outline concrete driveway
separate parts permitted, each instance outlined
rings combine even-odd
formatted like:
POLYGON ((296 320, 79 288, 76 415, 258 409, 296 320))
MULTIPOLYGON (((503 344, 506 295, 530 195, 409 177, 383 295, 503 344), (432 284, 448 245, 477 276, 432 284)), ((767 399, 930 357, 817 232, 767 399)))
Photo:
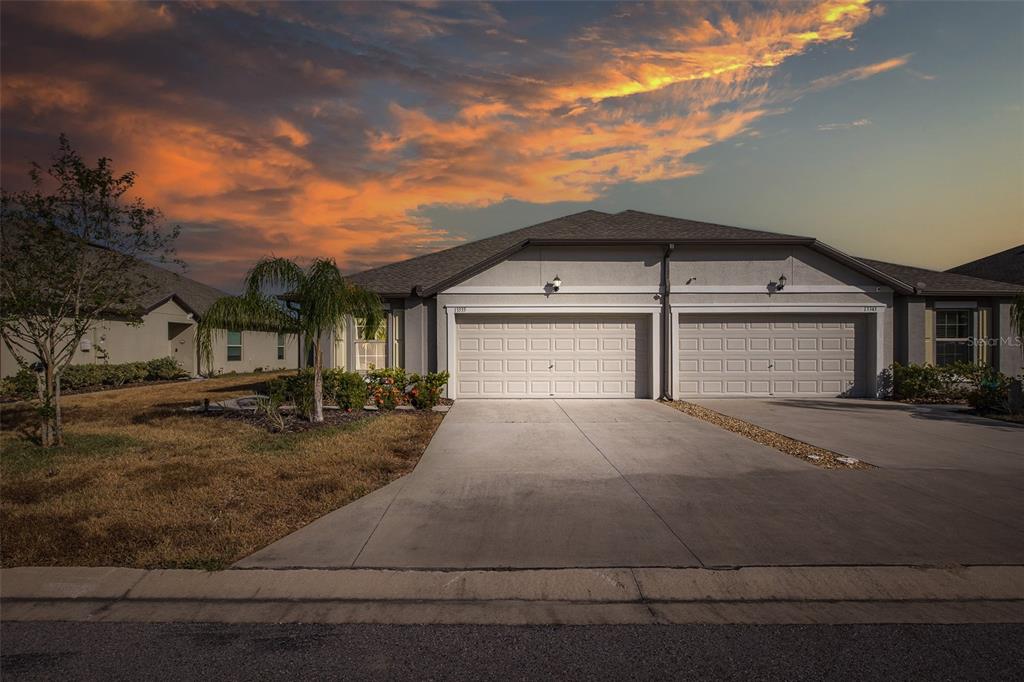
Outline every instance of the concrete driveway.
POLYGON ((851 417, 867 421, 846 429, 848 433, 889 431, 891 440, 865 441, 874 452, 907 449, 907 444, 930 441, 944 453, 935 466, 926 465, 886 468, 881 457, 857 450, 851 453, 881 467, 863 471, 821 469, 651 401, 625 400, 459 401, 447 415, 414 473, 324 517, 238 563, 239 567, 519 568, 629 566, 700 566, 709 567, 850 564, 1024 564, 1024 532, 1020 446, 1003 432, 976 425, 921 419, 913 433, 904 432, 895 412, 892 423, 857 412, 851 417), (961 466, 948 469, 959 451, 961 466))

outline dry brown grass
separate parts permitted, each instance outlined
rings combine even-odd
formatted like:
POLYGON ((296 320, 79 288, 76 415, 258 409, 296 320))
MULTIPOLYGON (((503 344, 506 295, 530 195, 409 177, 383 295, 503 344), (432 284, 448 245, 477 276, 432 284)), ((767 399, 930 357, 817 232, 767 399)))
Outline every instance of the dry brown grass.
POLYGON ((4 406, 0 436, 0 544, 3 566, 52 565, 220 568, 258 549, 330 511, 368 493, 412 470, 443 416, 435 412, 387 414, 338 427, 327 427, 299 433, 272 434, 243 421, 183 413, 180 407, 249 393, 269 375, 239 375, 208 380, 78 395, 63 400, 68 445, 57 451, 42 450, 28 438, 35 421, 30 405, 20 403, 4 406))

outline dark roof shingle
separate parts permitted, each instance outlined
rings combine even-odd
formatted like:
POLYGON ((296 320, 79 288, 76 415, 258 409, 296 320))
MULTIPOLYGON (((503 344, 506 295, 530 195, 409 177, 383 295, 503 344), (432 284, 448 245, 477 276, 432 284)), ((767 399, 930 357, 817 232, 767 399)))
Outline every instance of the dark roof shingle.
POLYGON ((705 243, 712 242, 804 244, 892 286, 902 293, 910 293, 922 282, 927 292, 1008 293, 1018 289, 1004 283, 853 257, 836 250, 812 238, 701 222, 629 210, 614 214, 588 210, 440 251, 361 272, 350 276, 350 281, 383 295, 406 296, 415 293, 428 296, 505 258, 526 243, 705 243))
POLYGON ((964 294, 968 293, 989 294, 1004 294, 1019 291, 1024 291, 1024 287, 950 272, 944 272, 868 259, 857 259, 878 270, 915 288, 922 294, 964 294))
POLYGON ((998 253, 952 268, 946 272, 1011 283, 1024 286, 1024 243, 998 253))
POLYGON ((814 241, 809 238, 688 220, 630 210, 614 214, 588 210, 447 249, 350 275, 351 281, 382 294, 408 295, 417 288, 427 295, 434 293, 439 286, 483 264, 488 264, 527 241, 535 243, 554 242, 632 242, 749 241, 779 242, 797 240, 814 241))

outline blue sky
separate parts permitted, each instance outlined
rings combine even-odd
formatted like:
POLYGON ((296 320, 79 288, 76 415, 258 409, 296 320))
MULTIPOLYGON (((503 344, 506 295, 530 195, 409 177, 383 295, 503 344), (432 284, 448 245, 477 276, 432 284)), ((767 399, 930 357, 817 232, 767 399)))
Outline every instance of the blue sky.
POLYGON ((184 228, 179 250, 195 278, 231 289, 260 255, 333 256, 350 272, 588 208, 612 211, 630 208, 701 220, 814 236, 853 254, 943 269, 1024 241, 1024 3, 883 3, 843 0, 814 4, 421 3, 332 4, 276 3, 218 5, 77 3, 56 8, 43 3, 3 4, 3 181, 6 188, 21 183, 28 159, 45 160, 63 130, 86 155, 110 155, 118 166, 139 172, 139 194, 184 228))

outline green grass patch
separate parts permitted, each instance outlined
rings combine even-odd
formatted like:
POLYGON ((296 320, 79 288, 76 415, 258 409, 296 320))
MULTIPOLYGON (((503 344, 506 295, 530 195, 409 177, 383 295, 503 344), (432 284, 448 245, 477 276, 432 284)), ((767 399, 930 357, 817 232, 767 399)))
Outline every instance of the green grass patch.
POLYGON ((50 466, 61 457, 94 458, 122 454, 124 450, 142 444, 137 439, 117 434, 65 434, 65 445, 58 448, 45 448, 27 437, 10 438, 3 443, 3 470, 10 472, 22 472, 50 466))

